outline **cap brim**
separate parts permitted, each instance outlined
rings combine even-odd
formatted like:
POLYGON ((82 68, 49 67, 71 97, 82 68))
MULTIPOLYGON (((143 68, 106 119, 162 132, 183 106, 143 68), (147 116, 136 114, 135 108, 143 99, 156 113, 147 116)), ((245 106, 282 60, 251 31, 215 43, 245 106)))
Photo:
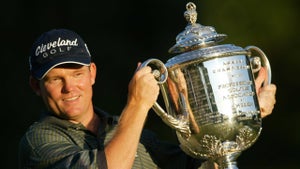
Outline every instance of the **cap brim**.
POLYGON ((66 57, 57 58, 54 60, 49 62, 45 65, 41 66, 43 67, 37 70, 38 71, 33 72, 33 74, 38 80, 43 79, 46 74, 55 67, 59 65, 65 64, 68 63, 72 63, 86 66, 90 65, 91 61, 91 58, 89 57, 80 57, 72 56, 74 57, 70 57, 64 58, 66 57))

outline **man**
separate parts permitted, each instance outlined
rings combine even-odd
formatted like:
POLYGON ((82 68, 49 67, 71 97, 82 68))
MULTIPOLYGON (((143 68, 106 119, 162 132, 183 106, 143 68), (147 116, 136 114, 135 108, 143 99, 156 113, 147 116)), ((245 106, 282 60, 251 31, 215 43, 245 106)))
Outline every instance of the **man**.
MULTIPOLYGON (((103 168, 116 169, 145 168, 150 169, 154 168, 173 169, 200 168, 202 160, 192 158, 183 153, 177 145, 173 145, 159 141, 156 139, 154 134, 143 129, 147 114, 157 99, 159 92, 159 88, 149 66, 139 68, 140 63, 128 86, 128 96, 127 103, 119 117, 110 116, 95 106, 92 101, 93 91, 96 75, 96 67, 95 63, 91 61, 91 56, 85 43, 79 35, 72 31, 65 29, 55 29, 44 33, 39 37, 33 45, 30 57, 30 85, 35 93, 42 98, 47 109, 40 120, 29 127, 25 134, 20 142, 20 168, 103 168)), ((267 115, 271 113, 275 102, 275 85, 269 85, 268 87, 260 89, 262 93, 266 93, 260 98, 269 103, 264 109, 267 115)))

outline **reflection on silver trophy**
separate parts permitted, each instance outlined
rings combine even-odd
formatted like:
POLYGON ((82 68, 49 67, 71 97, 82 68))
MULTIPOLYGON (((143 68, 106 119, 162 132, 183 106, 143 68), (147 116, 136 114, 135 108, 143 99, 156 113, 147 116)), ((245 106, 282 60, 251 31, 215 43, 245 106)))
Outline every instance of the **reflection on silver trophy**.
POLYGON ((219 168, 238 169, 236 161, 241 152, 253 145, 259 136, 262 128, 261 126, 262 122, 260 115, 260 110, 254 83, 258 71, 263 68, 267 70, 268 76, 264 84, 270 84, 271 78, 271 70, 268 59, 260 49, 254 46, 249 46, 244 48, 229 44, 218 45, 217 43, 223 40, 227 36, 224 34, 218 34, 213 27, 203 25, 196 23, 197 17, 196 7, 194 3, 190 2, 186 5, 186 9, 184 16, 188 22, 184 31, 177 35, 176 40, 176 44, 170 48, 169 53, 178 54, 164 63, 157 59, 151 58, 145 61, 141 66, 150 66, 154 69, 153 73, 156 77, 160 86, 165 108, 163 108, 156 102, 153 107, 153 109, 167 125, 176 130, 177 136, 181 145, 182 150, 189 155, 194 157, 207 159, 218 163, 219 168))

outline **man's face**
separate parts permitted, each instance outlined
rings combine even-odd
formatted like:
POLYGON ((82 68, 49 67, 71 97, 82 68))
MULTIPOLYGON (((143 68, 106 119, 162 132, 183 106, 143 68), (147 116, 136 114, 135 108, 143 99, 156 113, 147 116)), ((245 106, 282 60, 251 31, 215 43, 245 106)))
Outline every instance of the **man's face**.
POLYGON ((56 67, 49 71, 45 77, 40 81, 40 94, 49 110, 50 110, 58 116, 71 121, 75 121, 80 122, 84 117, 84 115, 93 110, 92 99, 92 87, 95 82, 96 72, 96 67, 94 63, 89 66, 84 66, 76 64, 66 64, 60 65, 56 67))

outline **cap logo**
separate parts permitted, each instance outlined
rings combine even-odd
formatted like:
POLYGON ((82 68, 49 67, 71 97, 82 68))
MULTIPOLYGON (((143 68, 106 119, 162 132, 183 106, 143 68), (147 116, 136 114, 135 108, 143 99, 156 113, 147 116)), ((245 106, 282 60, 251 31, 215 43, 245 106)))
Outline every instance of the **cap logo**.
POLYGON ((61 39, 60 36, 57 40, 49 42, 46 44, 42 44, 36 47, 35 54, 37 57, 40 53, 45 58, 50 55, 54 54, 58 52, 62 52, 69 51, 72 47, 73 46, 78 46, 77 38, 73 40, 67 39, 61 39), (66 46, 66 48, 60 48, 63 47, 66 46), (59 47, 58 48, 58 49, 55 48, 59 47))

